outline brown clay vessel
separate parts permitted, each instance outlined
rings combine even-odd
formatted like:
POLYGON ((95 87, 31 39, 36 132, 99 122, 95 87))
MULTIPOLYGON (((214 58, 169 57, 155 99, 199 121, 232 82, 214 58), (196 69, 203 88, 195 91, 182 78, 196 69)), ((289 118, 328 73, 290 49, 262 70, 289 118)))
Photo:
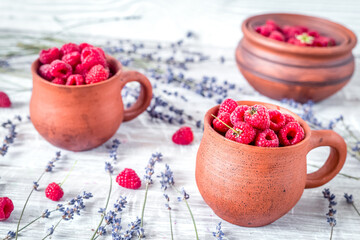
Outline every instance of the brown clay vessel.
POLYGON ((346 144, 341 136, 330 130, 323 130, 315 131, 310 129, 306 122, 295 114, 285 109, 275 105, 260 102, 244 101, 238 101, 239 105, 247 105, 262 104, 268 108, 275 109, 291 114, 302 126, 305 132, 305 139, 297 144, 285 147, 268 148, 242 144, 227 139, 215 131, 211 125, 213 118, 211 114, 216 114, 219 106, 213 107, 206 113, 204 121, 204 134, 197 154, 196 165, 196 182, 199 190, 204 200, 219 217, 231 223, 242 226, 251 227, 263 226, 273 222, 288 212, 299 200, 305 188, 312 188, 320 186, 334 178, 341 169, 345 162, 347 151, 346 144), (306 156, 309 151, 320 146, 329 146, 331 150, 328 159, 318 171, 307 174, 306 156))
POLYGON ((69 86, 54 84, 40 77, 37 71, 39 67, 39 60, 33 62, 31 69, 33 77, 33 86, 32 95, 30 103, 30 115, 32 123, 41 136, 45 138, 50 143, 58 147, 74 151, 80 151, 92 149, 104 143, 113 136, 123 121, 129 121, 145 111, 150 103, 152 96, 152 89, 151 84, 147 78, 139 72, 133 71, 123 71, 120 62, 113 57, 107 56, 107 60, 114 76, 102 82, 88 85, 74 86, 69 86), (121 94, 121 91, 125 84, 132 81, 136 81, 140 83, 141 89, 140 94, 136 102, 129 108, 124 110, 121 94))
POLYGON ((290 98, 300 102, 305 102, 309 100, 318 101, 325 99, 338 91, 345 86, 352 76, 354 71, 354 58, 352 54, 352 50, 355 46, 357 41, 355 34, 350 30, 339 24, 323 19, 309 16, 294 14, 274 14, 256 15, 245 20, 242 25, 243 37, 239 43, 236 50, 236 59, 238 67, 243 75, 252 86, 263 95, 276 99, 290 98), (267 19, 272 19, 280 25, 302 25, 317 31, 325 36, 333 37, 336 41, 337 46, 324 48, 314 47, 305 47, 297 46, 267 38, 256 32, 254 28, 265 23, 267 19))

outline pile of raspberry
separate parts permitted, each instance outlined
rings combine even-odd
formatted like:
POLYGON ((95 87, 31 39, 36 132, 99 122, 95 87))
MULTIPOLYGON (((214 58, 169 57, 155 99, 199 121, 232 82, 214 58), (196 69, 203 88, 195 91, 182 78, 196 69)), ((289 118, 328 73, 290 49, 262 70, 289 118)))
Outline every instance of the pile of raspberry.
POLYGON ((243 105, 238 105, 237 102, 231 99, 226 99, 220 106, 218 112, 217 117, 213 119, 212 125, 215 130, 226 138, 236 142, 251 145, 262 147, 273 147, 288 146, 296 144, 303 140, 305 136, 302 126, 290 114, 284 113, 274 109, 268 109, 262 105, 255 105, 251 106, 243 105))
POLYGON ((38 70, 39 75, 43 78, 55 84, 68 85, 80 85, 91 84, 103 81, 109 78, 112 74, 107 63, 104 51, 101 48, 95 47, 87 43, 82 43, 78 45, 74 43, 65 44, 59 49, 55 47, 45 50, 41 50, 39 56, 39 60, 41 64, 38 70))
POLYGON ((267 20, 265 24, 255 28, 255 31, 264 36, 275 40, 299 46, 320 47, 329 47, 337 45, 335 41, 332 37, 321 36, 317 31, 313 30, 309 30, 307 27, 299 25, 300 26, 291 26, 287 25, 280 27, 275 21, 271 20, 267 20))

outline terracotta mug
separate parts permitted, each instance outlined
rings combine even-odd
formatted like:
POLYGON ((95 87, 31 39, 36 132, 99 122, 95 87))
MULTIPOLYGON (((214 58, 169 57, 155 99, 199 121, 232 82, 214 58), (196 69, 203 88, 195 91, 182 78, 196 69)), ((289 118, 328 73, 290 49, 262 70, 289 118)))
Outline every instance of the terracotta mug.
POLYGON ((123 71, 121 63, 112 57, 107 56, 107 61, 111 70, 115 74, 105 81, 88 85, 74 86, 56 85, 40 77, 37 71, 40 65, 39 60, 34 61, 31 67, 33 78, 33 87, 30 105, 30 115, 32 123, 41 136, 55 146, 69 150, 76 151, 88 150, 101 145, 114 135, 122 122, 131 120, 143 112, 149 105, 152 98, 152 89, 151 84, 147 78, 141 73, 134 71, 123 71), (136 102, 129 108, 124 110, 121 94, 121 90, 127 83, 132 81, 139 82, 141 87, 140 94, 136 102))
POLYGON ((291 114, 301 125, 305 132, 305 138, 297 144, 284 147, 268 148, 242 144, 229 140, 215 131, 211 125, 213 118, 211 114, 216 114, 219 106, 213 107, 206 113, 204 121, 204 134, 197 154, 196 167, 196 182, 199 190, 204 200, 220 218, 237 225, 249 227, 263 226, 271 223, 287 213, 299 200, 305 188, 312 188, 320 186, 334 178, 344 165, 347 153, 346 144, 341 136, 330 130, 312 130, 300 117, 286 109, 272 104, 248 101, 238 101, 239 105, 249 105, 262 104, 268 108, 275 109, 291 114), (320 146, 329 146, 331 150, 328 159, 320 169, 307 175, 306 155, 313 149, 320 146))

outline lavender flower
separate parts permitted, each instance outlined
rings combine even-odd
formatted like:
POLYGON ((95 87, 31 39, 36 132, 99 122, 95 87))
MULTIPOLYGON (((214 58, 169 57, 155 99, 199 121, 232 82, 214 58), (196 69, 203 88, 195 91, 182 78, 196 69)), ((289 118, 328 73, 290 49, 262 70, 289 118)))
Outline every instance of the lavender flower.
POLYGON ((110 174, 114 173, 113 172, 113 168, 111 164, 112 163, 106 162, 105 163, 105 171, 109 173, 110 174))
POLYGON ((170 166, 166 164, 165 166, 166 168, 164 172, 161 172, 161 175, 157 177, 161 178, 160 182, 161 184, 161 188, 165 190, 169 187, 175 184, 174 183, 173 173, 169 167, 170 166))
POLYGON ((171 234, 171 238, 172 240, 174 239, 173 236, 172 220, 171 213, 171 208, 169 204, 170 200, 170 199, 167 194, 163 194, 163 195, 165 198, 167 202, 166 204, 165 202, 165 206, 169 212, 169 218, 170 226, 171 234))
POLYGON ((221 227, 221 222, 219 222, 216 227, 216 231, 211 233, 213 234, 213 236, 218 240, 222 240, 225 238, 223 238, 225 235, 222 230, 221 227))
MULTIPOLYGON (((8 129, 8 134, 4 137, 3 144, 0 149, 0 154, 1 156, 5 156, 8 150, 10 144, 13 144, 15 139, 17 136, 16 128, 16 124, 11 121, 12 120, 8 120, 0 125, 3 126, 1 127, 8 129)), ((17 116, 16 116, 13 118, 19 122, 21 122, 21 117, 17 116)))
MULTIPOLYGON (((55 167, 54 163, 58 161, 59 159, 60 161, 61 156, 61 152, 59 151, 57 152, 56 153, 55 158, 48 162, 48 163, 45 169, 46 172, 52 172, 53 168, 55 167)), ((35 182, 34 183, 35 185, 35 182)))
POLYGON ((15 237, 16 233, 12 231, 10 231, 6 234, 8 235, 3 239, 5 240, 10 239, 15 237))
POLYGON ((182 188, 181 191, 182 197, 178 197, 178 201, 180 202, 186 200, 190 198, 189 193, 188 195, 184 188, 182 188))
POLYGON ((101 235, 106 235, 106 231, 105 227, 101 226, 103 227, 99 227, 97 233, 98 235, 103 236, 101 235))
POLYGON ((53 225, 47 230, 48 234, 48 235, 52 235, 54 231, 54 225, 53 225))
POLYGON ((332 239, 333 231, 333 229, 336 225, 336 220, 335 218, 336 210, 332 208, 338 203, 335 200, 335 195, 333 194, 331 194, 330 190, 327 188, 325 188, 322 193, 323 193, 324 198, 325 198, 328 200, 329 204, 329 210, 327 214, 326 212, 327 217, 327 221, 331 227, 331 229, 330 240, 332 239))
POLYGON ((344 195, 344 199, 345 198, 347 203, 352 205, 354 209, 357 213, 360 217, 360 212, 357 208, 354 203, 353 196, 352 194, 348 195, 346 192, 344 195))
POLYGON ((117 160, 117 152, 118 148, 121 143, 118 139, 114 139, 112 143, 112 144, 111 148, 109 152, 110 154, 110 158, 112 158, 115 163, 117 160))
POLYGON ((50 213, 47 208, 43 213, 41 217, 44 218, 48 218, 50 215, 50 213))

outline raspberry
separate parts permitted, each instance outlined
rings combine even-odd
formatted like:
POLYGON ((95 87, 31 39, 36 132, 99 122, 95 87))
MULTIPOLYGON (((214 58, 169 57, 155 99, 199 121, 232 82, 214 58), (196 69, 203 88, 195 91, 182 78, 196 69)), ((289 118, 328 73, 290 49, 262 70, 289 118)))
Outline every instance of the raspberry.
POLYGON ((255 141, 255 145, 261 147, 279 147, 279 141, 278 137, 274 131, 270 129, 267 129, 257 134, 255 141))
POLYGON ((85 80, 87 84, 90 84, 99 82, 103 81, 107 79, 109 75, 109 70, 104 68, 103 66, 99 64, 92 67, 86 75, 86 76, 85 80))
POLYGON ((87 47, 93 47, 93 45, 86 43, 81 43, 80 45, 79 43, 80 52, 83 52, 81 51, 87 47))
POLYGON ((297 34, 298 35, 303 33, 302 29, 296 26, 287 26, 287 25, 282 28, 284 35, 288 38, 295 38, 297 34))
POLYGON ((332 46, 336 45, 335 40, 331 38, 320 36, 316 38, 315 37, 313 44, 313 46, 320 47, 325 47, 332 46))
POLYGON ((66 79, 72 74, 72 69, 71 65, 68 64, 60 60, 54 60, 50 65, 50 74, 54 77, 66 79))
POLYGON ((80 52, 80 49, 78 45, 74 43, 67 43, 62 46, 60 50, 61 56, 63 56, 69 53, 74 52, 80 52))
POLYGON ((14 206, 12 200, 7 197, 0 197, 0 221, 2 221, 8 219, 10 217, 11 213, 14 209, 14 206))
POLYGON ((66 83, 66 85, 84 85, 85 83, 85 81, 82 75, 78 74, 73 74, 75 75, 70 75, 67 80, 66 83))
POLYGON ((137 189, 141 187, 141 181, 140 179, 134 170, 127 168, 126 168, 117 176, 116 181, 119 185, 125 188, 132 189, 137 189))
POLYGON ((81 62, 80 59, 80 53, 78 52, 72 52, 67 54, 62 57, 62 62, 63 60, 66 64, 67 63, 72 66, 73 69, 75 69, 76 65, 77 65, 81 62))
POLYGON ((230 128, 228 127, 221 122, 223 122, 231 127, 232 127, 232 125, 230 121, 230 114, 226 112, 222 112, 224 113, 220 113, 213 121, 213 127, 217 132, 224 133, 230 128))
POLYGON ((223 112, 226 112, 230 114, 233 112, 238 105, 239 104, 235 103, 237 102, 229 98, 227 99, 225 99, 222 103, 219 108, 218 115, 223 112))
POLYGON ((249 109, 249 106, 245 105, 239 105, 241 106, 237 106, 231 114, 230 116, 230 120, 233 125, 234 125, 238 122, 243 122, 244 120, 244 115, 245 111, 249 109))
POLYGON ((193 133, 190 127, 185 127, 187 126, 183 127, 182 127, 174 133, 172 137, 172 141, 176 144, 182 145, 186 145, 190 144, 193 140, 194 138, 193 133))
POLYGON ((54 183, 50 183, 45 190, 45 194, 47 198, 54 201, 58 201, 63 197, 64 193, 62 189, 57 183, 53 182, 54 183))
POLYGON ((294 145, 295 144, 303 140, 305 136, 304 130, 303 129, 299 123, 295 122, 291 122, 287 124, 286 124, 279 132, 278 136, 281 144, 284 146, 294 145))
POLYGON ((60 52, 58 48, 54 47, 46 50, 41 50, 39 55, 39 59, 42 64, 49 64, 55 60, 59 59, 60 57, 60 52))
POLYGON ((245 111, 244 116, 244 121, 248 123, 255 128, 263 130, 269 128, 270 126, 270 118, 267 110, 264 106, 260 105, 253 105, 255 106, 251 106, 248 110, 245 111))
POLYGON ((10 99, 6 93, 5 92, 1 92, 0 90, 0 107, 3 108, 7 108, 11 107, 11 103, 10 99))
POLYGON ((65 85, 67 80, 63 78, 54 78, 51 82, 55 84, 64 85, 65 85))
POLYGON ((269 36, 270 39, 273 39, 279 41, 285 41, 285 37, 284 36, 281 32, 277 31, 272 31, 270 35, 269 36))
POLYGON ((286 119, 284 115, 279 111, 277 110, 269 109, 268 111, 270 119, 270 129, 271 129, 276 132, 278 132, 285 124, 286 119))
POLYGON ((306 43, 303 43, 299 40, 295 38, 292 38, 288 39, 287 43, 292 44, 298 46, 307 46, 306 43))
POLYGON ((50 71, 51 65, 49 64, 43 64, 45 65, 41 65, 39 69, 39 75, 45 79, 49 81, 50 81, 54 78, 51 74, 50 71))
POLYGON ((226 132, 225 137, 233 141, 235 141, 239 143, 248 144, 252 142, 255 139, 256 133, 255 129, 249 124, 245 122, 239 122, 234 125, 233 129, 234 129, 238 132, 235 132, 231 129, 230 129, 226 132))
POLYGON ((271 31, 270 27, 269 27, 265 25, 266 26, 262 26, 256 27, 255 31, 266 37, 268 37, 270 35, 271 31))
POLYGON ((308 35, 313 37, 316 38, 320 36, 320 35, 317 31, 313 30, 312 30, 308 32, 308 35))
POLYGON ((285 125, 290 122, 296 122, 295 118, 291 115, 286 113, 283 113, 283 114, 285 118, 285 125))
POLYGON ((281 29, 276 23, 274 20, 269 19, 268 21, 267 19, 265 26, 267 26, 271 32, 274 31, 281 31, 281 29))
POLYGON ((82 51, 81 56, 81 61, 84 66, 88 69, 89 69, 94 66, 100 64, 105 67, 107 67, 107 63, 105 57, 105 56, 102 50, 100 52, 99 48, 91 47, 87 47, 82 51))
POLYGON ((88 70, 86 66, 82 64, 78 64, 75 69, 75 74, 79 74, 83 76, 84 77, 86 77, 87 71, 88 73, 88 70))

